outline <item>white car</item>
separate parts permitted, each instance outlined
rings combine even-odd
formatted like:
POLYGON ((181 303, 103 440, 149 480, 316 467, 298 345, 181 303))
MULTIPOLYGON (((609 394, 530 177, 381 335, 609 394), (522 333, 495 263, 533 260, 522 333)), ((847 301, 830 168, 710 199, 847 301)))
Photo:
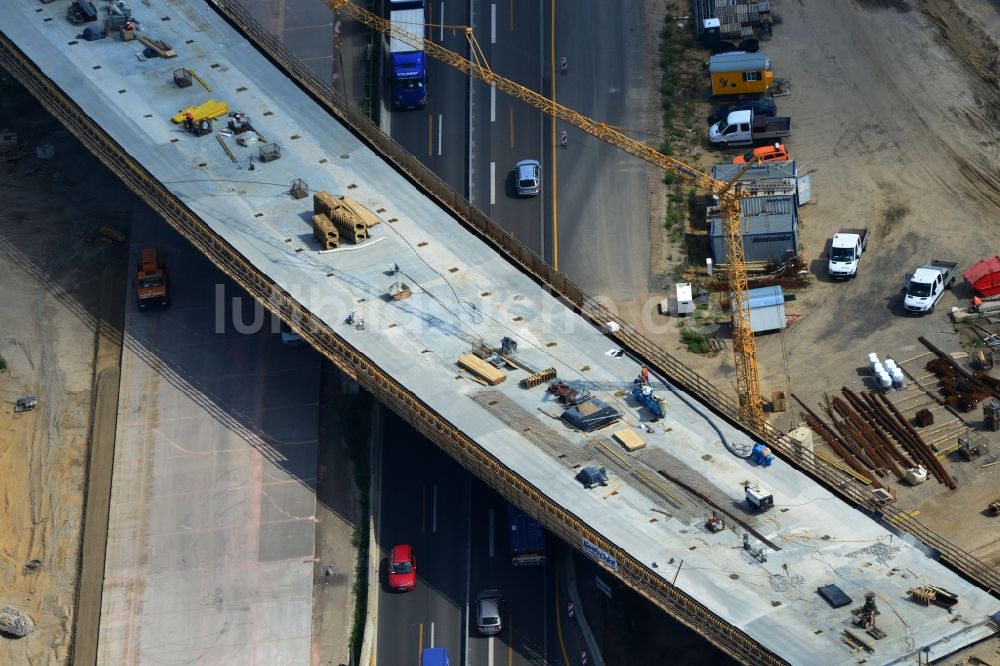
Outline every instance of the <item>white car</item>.
POLYGON ((504 608, 504 602, 499 590, 491 589, 480 592, 476 597, 475 612, 477 630, 483 635, 496 635, 502 630, 502 619, 504 608))
POLYGON ((516 164, 514 170, 516 191, 519 196, 535 196, 539 194, 541 189, 541 168, 540 163, 536 160, 522 160, 516 164))
POLYGON ((282 321, 280 325, 280 330, 281 340, 283 344, 293 347, 300 346, 304 342, 301 336, 292 330, 289 325, 282 321))

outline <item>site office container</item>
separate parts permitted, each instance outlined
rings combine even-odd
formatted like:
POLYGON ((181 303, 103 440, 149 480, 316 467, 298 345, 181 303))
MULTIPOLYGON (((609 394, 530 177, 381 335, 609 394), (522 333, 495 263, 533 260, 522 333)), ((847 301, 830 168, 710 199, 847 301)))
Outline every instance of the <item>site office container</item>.
POLYGON ((764 94, 773 82, 773 74, 770 59, 763 53, 730 52, 711 56, 709 62, 709 67, 712 83, 712 95, 719 96, 749 94, 764 94))
MULTIPOLYGON (((798 243, 797 214, 794 196, 778 196, 776 197, 752 197, 741 200, 742 214, 741 218, 742 236, 746 261, 767 261, 782 260, 797 253, 798 243)), ((724 219, 716 216, 709 216, 709 237, 714 263, 723 264, 728 262, 725 250, 726 229, 724 219)))

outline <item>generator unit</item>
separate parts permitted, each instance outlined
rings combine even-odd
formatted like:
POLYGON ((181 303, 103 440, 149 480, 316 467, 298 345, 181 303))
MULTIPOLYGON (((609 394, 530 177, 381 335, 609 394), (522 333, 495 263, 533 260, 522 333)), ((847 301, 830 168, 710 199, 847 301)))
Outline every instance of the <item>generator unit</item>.
POLYGON ((746 499, 749 507, 753 510, 760 512, 766 511, 774 507, 773 495, 771 493, 757 485, 753 486, 747 485, 745 489, 746 499))

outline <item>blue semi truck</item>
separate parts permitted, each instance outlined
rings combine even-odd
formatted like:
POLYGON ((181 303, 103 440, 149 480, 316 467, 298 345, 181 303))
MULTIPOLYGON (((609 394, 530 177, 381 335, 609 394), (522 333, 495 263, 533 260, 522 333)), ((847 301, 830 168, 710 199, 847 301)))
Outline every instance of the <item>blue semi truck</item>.
POLYGON ((512 556, 512 565, 517 566, 534 566, 544 564, 546 560, 545 551, 545 532, 542 526, 532 517, 509 502, 507 506, 512 556))
POLYGON ((420 666, 450 666, 450 664, 447 650, 441 646, 434 648, 427 648, 422 651, 421 655, 420 666))
MULTIPOLYGON (((389 45, 390 57, 390 82, 392 103, 395 108, 406 109, 415 109, 425 106, 427 101, 427 84, 426 61, 422 43, 419 47, 390 35, 389 45)), ((396 27, 420 38, 425 38, 425 20, 426 12, 424 0, 390 0, 390 22, 396 27)))

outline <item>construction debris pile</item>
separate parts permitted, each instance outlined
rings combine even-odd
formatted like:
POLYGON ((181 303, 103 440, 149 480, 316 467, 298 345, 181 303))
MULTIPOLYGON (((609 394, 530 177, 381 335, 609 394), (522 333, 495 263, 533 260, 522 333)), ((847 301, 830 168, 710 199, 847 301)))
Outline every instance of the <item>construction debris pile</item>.
POLYGON ((926 369, 934 374, 939 380, 943 403, 964 412, 971 412, 983 401, 991 397, 1000 398, 1000 381, 990 376, 986 371, 981 369, 970 371, 960 366, 955 360, 921 337, 919 339, 938 357, 927 363, 926 369))
POLYGON ((825 396, 824 408, 830 420, 829 424, 823 421, 816 413, 800 402, 805 411, 799 412, 808 426, 814 431, 840 456, 857 478, 866 480, 877 487, 882 486, 875 477, 894 476, 898 481, 909 477, 912 483, 922 473, 928 473, 952 490, 958 486, 947 472, 934 452, 886 394, 863 391, 859 394, 843 386, 842 391, 844 398, 825 396))
POLYGON ((0 633, 19 638, 26 636, 35 630, 35 624, 31 617, 14 607, 9 606, 4 608, 0 613, 0 633))
MULTIPOLYGON (((747 262, 746 267, 748 288, 754 288, 772 286, 780 286, 785 289, 799 289, 807 287, 812 277, 805 261, 797 254, 786 259, 763 262, 747 262)), ((710 283, 711 290, 715 292, 727 292, 729 288, 726 279, 728 264, 718 264, 714 271, 714 278, 710 283)))

